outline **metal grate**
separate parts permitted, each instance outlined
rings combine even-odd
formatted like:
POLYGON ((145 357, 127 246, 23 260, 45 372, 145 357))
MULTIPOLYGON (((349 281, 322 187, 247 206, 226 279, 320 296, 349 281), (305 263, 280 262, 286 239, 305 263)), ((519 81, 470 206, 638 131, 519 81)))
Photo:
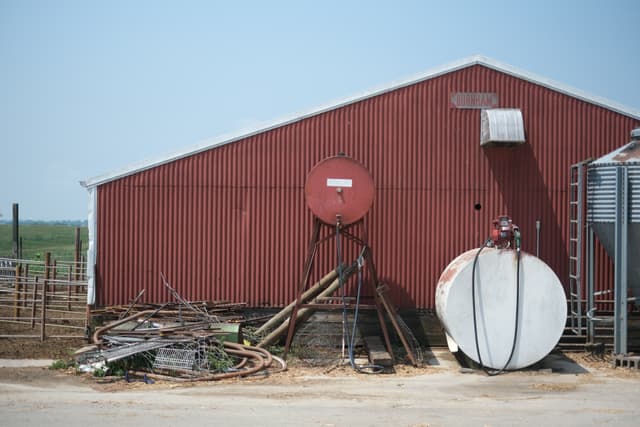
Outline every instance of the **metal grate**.
POLYGON ((164 348, 160 348, 157 353, 153 365, 154 369, 181 370, 194 371, 198 366, 198 350, 190 349, 164 348))

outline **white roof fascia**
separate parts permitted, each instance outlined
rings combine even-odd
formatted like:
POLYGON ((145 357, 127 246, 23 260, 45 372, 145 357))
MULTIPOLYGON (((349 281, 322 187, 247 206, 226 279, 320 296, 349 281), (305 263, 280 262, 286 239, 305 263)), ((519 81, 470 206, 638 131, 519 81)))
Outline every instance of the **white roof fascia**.
POLYGON ((215 148, 224 145, 281 127, 330 111, 377 96, 428 80, 475 65, 482 65, 530 82, 633 118, 640 120, 640 112, 602 98, 590 95, 582 91, 576 89, 496 61, 487 57, 477 55, 458 60, 453 62, 371 90, 314 108, 304 112, 289 115, 276 120, 264 123, 251 128, 205 140, 194 146, 153 159, 144 160, 115 171, 81 181, 81 185, 87 188, 92 188, 108 182, 215 148))
POLYGON ((601 107, 632 118, 640 120, 640 111, 631 109, 631 108, 605 98, 593 95, 579 89, 560 83, 548 78, 536 75, 530 72, 518 69, 517 68, 483 56, 475 56, 477 63, 487 67, 504 73, 563 94, 601 107))

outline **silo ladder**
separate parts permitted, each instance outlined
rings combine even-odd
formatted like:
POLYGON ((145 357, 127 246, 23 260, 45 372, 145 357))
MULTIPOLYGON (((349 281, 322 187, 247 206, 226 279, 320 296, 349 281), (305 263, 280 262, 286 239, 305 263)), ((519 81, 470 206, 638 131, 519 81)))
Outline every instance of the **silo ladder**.
POLYGON ((585 165, 590 161, 584 161, 571 166, 570 171, 569 207, 569 318, 571 331, 580 336, 584 335, 586 331, 586 323, 584 317, 582 279, 581 273, 583 262, 583 242, 582 238, 584 226, 584 179, 585 165))

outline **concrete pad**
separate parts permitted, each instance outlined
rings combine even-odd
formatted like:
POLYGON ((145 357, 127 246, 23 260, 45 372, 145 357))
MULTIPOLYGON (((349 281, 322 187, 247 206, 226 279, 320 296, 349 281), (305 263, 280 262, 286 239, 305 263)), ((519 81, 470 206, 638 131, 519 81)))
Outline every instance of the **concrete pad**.
MULTIPOLYGON (((640 416, 640 408, 633 398, 637 393, 640 377, 636 371, 596 368, 585 374, 545 374, 518 371, 494 377, 462 374, 458 370, 436 369, 415 376, 350 374, 335 376, 282 373, 258 379, 226 380, 222 382, 180 385, 158 381, 154 384, 115 382, 102 384, 82 377, 49 370, 32 368, 30 373, 14 369, 0 369, 0 411, 3 425, 63 427, 87 425, 88 419, 93 426, 150 427, 169 425, 211 425, 213 419, 216 424, 233 426, 258 425, 267 427, 334 426, 462 426, 538 426, 557 425, 582 427, 608 425, 637 427, 640 416)), ((438 354, 445 362, 448 358, 447 352, 438 354)))
POLYGON ((55 361, 51 359, 0 359, 0 368, 14 368, 37 367, 47 367, 51 366, 55 361))
POLYGON ((456 370, 460 367, 458 362, 453 354, 447 349, 432 348, 432 349, 423 353, 425 363, 430 367, 452 370, 456 370))

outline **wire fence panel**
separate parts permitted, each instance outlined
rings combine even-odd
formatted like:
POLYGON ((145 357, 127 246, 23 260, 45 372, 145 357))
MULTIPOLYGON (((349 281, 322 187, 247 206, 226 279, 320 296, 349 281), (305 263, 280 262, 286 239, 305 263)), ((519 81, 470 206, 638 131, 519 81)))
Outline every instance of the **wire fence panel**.
POLYGON ((85 336, 87 329, 87 295, 86 262, 53 262, 48 255, 43 261, 4 258, 0 258, 0 337, 40 338, 43 342, 47 337, 62 337, 77 338, 85 336))

